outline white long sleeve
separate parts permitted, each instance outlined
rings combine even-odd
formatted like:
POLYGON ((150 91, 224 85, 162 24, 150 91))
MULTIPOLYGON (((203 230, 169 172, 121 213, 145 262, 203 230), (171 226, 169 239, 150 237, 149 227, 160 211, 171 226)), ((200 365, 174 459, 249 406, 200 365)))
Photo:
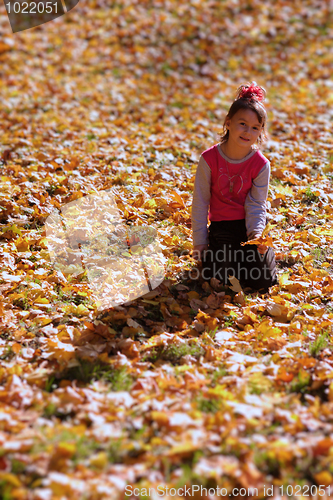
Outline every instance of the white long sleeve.
POLYGON ((268 193, 269 180, 270 176, 270 163, 267 162, 253 181, 252 186, 246 198, 244 208, 245 208, 247 236, 250 240, 254 235, 261 234, 266 225, 266 201, 268 193))
POLYGON ((200 156, 195 178, 193 197, 191 216, 192 220, 192 224, 193 246, 197 245, 208 244, 208 233, 207 220, 211 194, 211 170, 210 168, 202 156, 200 156))

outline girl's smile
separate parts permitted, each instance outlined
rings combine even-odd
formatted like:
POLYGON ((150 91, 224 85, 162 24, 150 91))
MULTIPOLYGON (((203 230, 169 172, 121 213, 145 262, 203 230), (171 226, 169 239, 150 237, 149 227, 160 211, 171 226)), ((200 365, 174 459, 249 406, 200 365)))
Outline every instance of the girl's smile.
POLYGON ((226 120, 226 127, 229 132, 228 140, 224 145, 224 151, 226 155, 233 159, 241 159, 251 152, 252 147, 256 142, 260 134, 262 127, 259 121, 257 114, 253 111, 249 109, 241 109, 235 113, 233 117, 226 120))

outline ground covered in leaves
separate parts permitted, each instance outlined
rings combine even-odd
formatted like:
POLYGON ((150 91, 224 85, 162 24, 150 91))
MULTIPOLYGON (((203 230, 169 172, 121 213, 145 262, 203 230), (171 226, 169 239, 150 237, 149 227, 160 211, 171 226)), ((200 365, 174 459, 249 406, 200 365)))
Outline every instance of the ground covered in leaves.
POLYGON ((234 497, 233 488, 257 487, 260 499, 265 497, 264 486, 275 485, 275 499, 288 484, 306 494, 308 486, 333 487, 333 380, 332 329, 333 309, 332 244, 333 110, 333 22, 329 2, 306 0, 293 2, 166 0, 123 0, 117 3, 100 0, 82 0, 70 14, 38 28, 12 35, 3 4, 0 8, 1 152, 0 251, 0 491, 2 499, 65 499, 92 500, 124 498, 125 485, 144 487, 195 485, 224 488, 234 497), (217 142, 222 122, 238 84, 253 80, 267 88, 270 137, 263 150, 272 167, 268 214, 279 268, 279 282, 268 295, 238 293, 194 278, 190 213, 196 163, 201 152, 217 142), (166 278, 158 288, 133 302, 98 312, 84 275, 75 278, 52 269, 43 224, 53 209, 90 193, 112 188, 124 221, 130 225, 150 225, 156 229, 166 262, 166 278))

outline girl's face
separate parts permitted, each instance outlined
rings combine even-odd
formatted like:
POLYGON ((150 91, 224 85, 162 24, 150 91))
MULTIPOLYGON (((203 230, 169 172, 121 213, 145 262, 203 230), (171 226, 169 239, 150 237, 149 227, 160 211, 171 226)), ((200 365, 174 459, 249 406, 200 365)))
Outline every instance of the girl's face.
POLYGON ((255 144, 259 136, 262 129, 262 124, 260 124, 257 114, 253 111, 249 109, 239 109, 233 117, 226 120, 226 127, 229 132, 228 143, 232 146, 249 150, 253 144, 255 144))

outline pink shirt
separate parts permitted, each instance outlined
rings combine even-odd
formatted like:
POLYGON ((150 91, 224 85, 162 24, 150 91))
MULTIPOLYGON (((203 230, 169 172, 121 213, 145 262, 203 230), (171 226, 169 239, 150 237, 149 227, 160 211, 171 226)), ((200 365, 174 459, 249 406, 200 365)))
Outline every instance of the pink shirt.
POLYGON ((268 191, 270 168, 269 162, 259 150, 252 150, 243 160, 234 160, 227 157, 221 149, 220 144, 216 144, 202 153, 199 161, 195 178, 192 208, 192 223, 193 245, 208 244, 207 214, 211 221, 245 219, 248 237, 250 238, 262 232, 266 224, 266 202, 268 191))
POLYGON ((211 194, 209 215, 209 219, 213 221, 245 219, 245 200, 254 180, 267 162, 267 160, 260 151, 256 150, 248 155, 245 160, 235 160, 231 163, 227 161, 225 156, 217 144, 202 153, 203 158, 211 169, 211 194))

